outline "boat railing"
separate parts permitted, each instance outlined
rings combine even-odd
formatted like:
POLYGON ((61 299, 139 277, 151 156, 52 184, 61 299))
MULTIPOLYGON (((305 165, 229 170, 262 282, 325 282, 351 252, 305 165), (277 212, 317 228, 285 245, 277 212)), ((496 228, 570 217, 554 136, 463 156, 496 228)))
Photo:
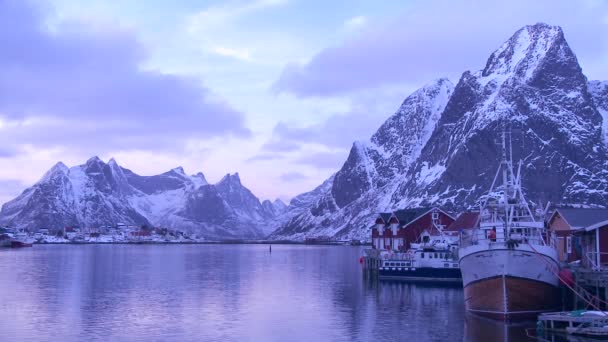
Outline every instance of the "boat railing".
POLYGON ((512 229, 510 230, 502 228, 497 230, 494 237, 491 236, 491 229, 482 229, 478 228, 471 230, 464 230, 460 236, 460 247, 463 247, 480 244, 515 244, 524 243, 538 245, 546 245, 555 243, 555 238, 553 233, 543 228, 531 227, 522 227, 520 228, 512 229))
POLYGON ((595 271, 608 271, 608 253, 604 252, 588 252, 585 254, 585 258, 583 258, 583 266, 595 271))
POLYGON ((414 259, 414 255, 412 253, 394 252, 383 252, 385 253, 380 253, 380 259, 385 260, 397 260, 410 261, 414 259))

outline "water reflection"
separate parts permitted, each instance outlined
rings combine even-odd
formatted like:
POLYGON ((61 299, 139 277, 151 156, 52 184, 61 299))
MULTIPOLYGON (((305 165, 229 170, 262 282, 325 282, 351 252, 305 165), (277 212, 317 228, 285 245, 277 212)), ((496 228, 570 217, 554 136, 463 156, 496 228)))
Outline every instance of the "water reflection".
POLYGON ((464 341, 476 342, 489 341, 494 341, 498 342, 507 341, 535 341, 535 325, 533 322, 513 324, 507 324, 490 320, 485 318, 470 314, 465 314, 465 336, 464 341), (527 336, 529 332, 531 336, 527 336))
POLYGON ((227 340, 250 341, 369 341, 373 340, 400 341, 517 341, 525 338, 525 330, 465 316, 462 289, 458 287, 442 287, 379 281, 363 277, 358 260, 361 250, 357 247, 305 246, 275 245, 270 254, 266 245, 208 245, 174 246, 83 245, 79 246, 38 246, 24 250, 1 250, 0 255, 0 330, 13 340, 26 341, 56 340, 69 341, 97 340, 128 341, 168 340, 189 341, 222 341, 227 340))

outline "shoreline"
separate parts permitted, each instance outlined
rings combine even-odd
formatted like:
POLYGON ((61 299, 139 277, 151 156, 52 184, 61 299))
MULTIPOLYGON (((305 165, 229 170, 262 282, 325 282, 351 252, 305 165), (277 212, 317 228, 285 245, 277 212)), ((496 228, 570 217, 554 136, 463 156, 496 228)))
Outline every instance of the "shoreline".
POLYGON ((359 245, 352 245, 348 243, 336 242, 314 243, 307 243, 303 241, 294 241, 280 240, 276 241, 264 240, 242 240, 234 241, 229 240, 225 241, 194 241, 172 242, 143 241, 139 242, 130 241, 118 242, 44 242, 40 243, 36 242, 32 245, 206 245, 229 244, 255 244, 278 245, 308 245, 312 246, 316 245, 343 246, 371 246, 371 243, 367 244, 363 243, 359 245))

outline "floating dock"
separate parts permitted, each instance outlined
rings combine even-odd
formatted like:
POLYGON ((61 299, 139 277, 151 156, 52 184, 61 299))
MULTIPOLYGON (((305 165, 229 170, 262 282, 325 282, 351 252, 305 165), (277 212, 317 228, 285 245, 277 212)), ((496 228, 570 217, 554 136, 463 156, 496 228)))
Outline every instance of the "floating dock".
POLYGON ((600 311, 594 311, 580 310, 578 311, 544 313, 539 316, 538 321, 538 328, 539 332, 554 332, 566 334, 599 338, 608 338, 608 312, 600 311))

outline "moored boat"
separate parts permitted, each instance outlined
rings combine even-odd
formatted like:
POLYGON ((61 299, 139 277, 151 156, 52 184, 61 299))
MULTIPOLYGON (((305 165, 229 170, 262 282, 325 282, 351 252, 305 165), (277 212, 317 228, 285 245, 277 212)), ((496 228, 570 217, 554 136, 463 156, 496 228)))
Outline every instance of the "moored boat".
POLYGON ((34 238, 30 237, 28 234, 24 232, 19 232, 21 233, 14 234, 13 238, 11 240, 11 247, 14 248, 28 247, 32 247, 34 242, 34 238))
POLYGON ((527 202, 522 191, 521 180, 521 161, 516 174, 511 160, 507 159, 504 132, 503 134, 502 160, 489 193, 480 199, 480 220, 479 227, 462 233, 459 252, 460 267, 462 273, 466 308, 469 312, 496 319, 508 321, 534 319, 539 313, 556 310, 558 293, 558 273, 559 267, 554 235, 546 229, 542 218, 536 217, 534 205, 527 202), (502 184, 496 187, 496 181, 502 174, 502 184))
POLYGON ((462 279, 457 257, 455 250, 440 246, 435 247, 429 246, 413 249, 406 253, 381 253, 382 264, 379 268, 378 274, 380 279, 394 279, 410 281, 460 283, 462 279))
POLYGON ((381 251, 379 254, 381 261, 378 271, 379 278, 384 279, 395 279, 408 281, 427 282, 456 283, 461 283, 462 279, 458 261, 458 236, 449 232, 445 232, 442 225, 438 221, 438 215, 432 215, 433 234, 425 229, 415 242, 410 243, 410 247, 407 252, 397 252, 389 250, 381 251))

